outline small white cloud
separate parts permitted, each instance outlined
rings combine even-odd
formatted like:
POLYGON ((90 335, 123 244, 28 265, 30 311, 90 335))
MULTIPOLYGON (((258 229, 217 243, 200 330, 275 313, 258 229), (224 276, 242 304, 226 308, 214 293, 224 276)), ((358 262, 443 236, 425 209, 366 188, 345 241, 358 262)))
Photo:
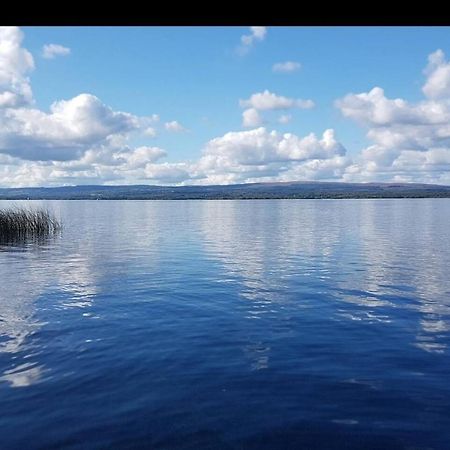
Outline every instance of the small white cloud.
POLYGON ((288 114, 284 114, 286 115, 282 115, 278 118, 278 122, 282 124, 286 124, 290 122, 292 120, 292 116, 288 114))
POLYGON ((289 73, 294 72, 300 70, 301 66, 301 64, 297 62, 291 61, 286 61, 286 62, 274 64, 272 68, 273 72, 284 73, 289 73))
POLYGON ((314 102, 309 99, 305 100, 301 99, 295 99, 282 96, 272 93, 267 90, 262 92, 253 94, 248 100, 240 100, 240 107, 251 108, 262 111, 267 110, 288 109, 296 107, 302 109, 308 109, 314 107, 314 102))
POLYGON ((245 110, 242 115, 243 117, 243 121, 242 126, 245 127, 257 127, 261 125, 262 123, 262 119, 259 113, 256 109, 252 108, 248 108, 250 109, 245 110))
POLYGON ((181 125, 178 121, 174 120, 175 121, 167 122, 165 124, 165 129, 170 132, 179 133, 188 131, 186 128, 181 125))
POLYGON ((260 41, 264 40, 265 36, 267 32, 267 28, 263 26, 253 26, 249 28, 251 33, 248 35, 244 35, 241 37, 241 41, 243 45, 249 46, 253 45, 254 42, 258 40, 260 41))
POLYGON ((248 52, 255 42, 264 40, 267 33, 267 27, 261 26, 251 26, 250 29, 250 34, 242 35, 241 38, 241 45, 238 49, 238 52, 243 55, 248 52))
POLYGON ((57 56, 66 56, 70 54, 71 52, 70 48, 57 44, 47 44, 43 46, 42 52, 42 56, 46 59, 52 59, 56 57, 57 56))

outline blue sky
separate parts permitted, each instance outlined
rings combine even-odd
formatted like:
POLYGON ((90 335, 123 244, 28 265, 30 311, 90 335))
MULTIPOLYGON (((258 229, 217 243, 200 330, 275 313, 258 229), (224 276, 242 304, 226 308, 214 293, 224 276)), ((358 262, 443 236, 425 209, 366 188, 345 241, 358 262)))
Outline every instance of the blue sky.
POLYGON ((0 33, 0 44, 6 42, 4 54, 0 54, 0 94, 9 99, 0 110, 0 125, 9 131, 0 134, 0 186, 102 183, 197 184, 306 179, 357 181, 418 181, 450 184, 450 136, 447 132, 450 90, 450 27, 444 27, 239 27, 25 27, 0 33), (295 63, 296 71, 274 72, 274 63, 295 63), (59 114, 52 114, 51 104, 70 100, 59 114), (243 112, 250 109, 254 110, 247 126, 243 123, 243 112), (297 99, 311 100, 314 107, 300 107, 297 99), (61 46, 49 54, 44 55, 44 45, 61 46), (88 129, 77 125, 77 121, 93 125, 88 129), (323 132, 330 129, 334 132, 324 140, 323 132), (121 111, 133 117, 113 116, 121 111), (33 93, 24 95, 25 83, 33 93), (371 92, 376 87, 383 89, 383 94, 371 92), (314 132, 315 139, 303 139, 314 132), (428 81, 428 94, 422 90, 428 81), (283 115, 287 123, 277 122, 283 115), (172 128, 165 124, 177 121, 172 128), (142 132, 151 127, 154 133, 142 132), (438 107, 440 116, 433 115, 438 107), (158 121, 150 119, 156 113, 158 121))

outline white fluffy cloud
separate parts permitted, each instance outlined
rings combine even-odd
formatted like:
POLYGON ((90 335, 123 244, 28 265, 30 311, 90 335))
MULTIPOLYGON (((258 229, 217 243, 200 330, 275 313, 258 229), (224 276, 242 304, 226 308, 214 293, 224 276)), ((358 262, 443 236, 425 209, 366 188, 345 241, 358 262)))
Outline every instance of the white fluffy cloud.
POLYGON ((376 87, 367 93, 349 94, 335 103, 343 115, 354 120, 367 129, 367 136, 374 144, 362 150, 355 163, 348 168, 345 180, 380 180, 417 181, 443 183, 448 183, 450 178, 450 65, 446 62, 443 52, 439 50, 429 56, 429 63, 425 70, 426 80, 422 90, 428 99, 415 103, 410 103, 403 99, 388 99, 382 88, 376 87))
POLYGON ((71 99, 58 101, 52 104, 49 113, 33 108, 12 108, 0 110, 0 152, 30 160, 66 160, 78 158, 88 149, 99 144, 109 136, 118 134, 127 133, 140 127, 140 119, 136 116, 127 113, 114 111, 109 107, 105 105, 95 96, 88 94, 81 94, 71 99))
POLYGON ((263 127, 247 131, 230 132, 221 137, 213 139, 207 143, 202 157, 198 162, 195 168, 200 183, 219 183, 246 182, 258 179, 272 180, 277 179, 296 179, 289 177, 295 172, 299 177, 302 169, 307 172, 307 167, 320 166, 328 160, 330 178, 334 178, 341 173, 345 156, 345 149, 335 138, 333 129, 326 130, 321 138, 312 133, 304 137, 300 137, 291 133, 282 134, 275 131, 269 131, 263 127), (336 170, 334 174, 331 165, 336 170))
POLYGON ((18 27, 0 27, 0 108, 23 106, 32 103, 33 98, 30 83, 27 74, 34 69, 34 61, 31 53, 20 46, 23 40, 23 33, 18 27))
POLYGON ((300 70, 301 66, 301 64, 297 62, 291 61, 288 61, 280 63, 275 63, 272 68, 273 72, 282 73, 291 73, 300 70))
MULTIPOLYGON (((30 84, 27 74, 34 68, 34 62, 30 53, 22 47, 23 35, 22 31, 16 27, 0 27, 0 153, 8 156, 16 169, 19 160, 30 161, 42 161, 44 165, 49 166, 57 162, 79 160, 83 158, 87 152, 96 152, 100 155, 105 154, 105 147, 116 148, 119 141, 123 149, 129 136, 133 133, 140 133, 145 136, 153 136, 157 133, 151 126, 159 120, 159 116, 139 117, 126 112, 116 111, 103 103, 95 96, 86 92, 70 99, 55 101, 48 112, 38 109, 34 105, 30 84)), ((61 48, 51 44, 46 50, 55 53, 61 53, 61 48)), ((34 169, 33 173, 45 173, 40 169, 34 169)), ((28 163, 23 167, 29 167, 28 163)))
MULTIPOLYGON (((280 110, 286 110, 294 108, 305 109, 309 109, 315 106, 312 100, 297 99, 281 96, 273 93, 268 90, 264 90, 263 92, 252 94, 249 99, 239 101, 240 107, 247 108, 243 113, 243 127, 256 127, 264 123, 260 113, 261 111, 280 110)), ((290 120, 290 116, 283 115, 280 123, 285 123, 290 120)))
MULTIPOLYGON (((75 184, 132 184, 141 183, 164 184, 186 184, 235 183, 261 181, 327 180, 366 181, 418 181, 450 184, 450 99, 449 64, 440 50, 430 55, 423 87, 424 99, 414 103, 398 98, 388 98, 382 88, 376 87, 367 92, 346 95, 335 103, 345 117, 353 120, 366 129, 370 145, 353 158, 347 156, 344 146, 336 140, 334 130, 328 129, 320 136, 313 134, 299 136, 293 133, 281 133, 261 126, 272 110, 273 119, 283 124, 290 122, 292 109, 314 107, 313 101, 280 96, 267 90, 258 92, 239 102, 243 112, 243 125, 251 130, 229 132, 208 141, 199 160, 187 162, 163 162, 168 153, 162 148, 149 144, 161 129, 171 132, 188 131, 177 121, 161 122, 158 115, 139 116, 126 112, 114 110, 92 94, 84 93, 69 99, 56 101, 45 111, 35 106, 28 76, 34 68, 33 56, 22 46, 23 34, 17 27, 0 28, 0 186, 23 186, 75 184), (131 142, 140 142, 134 147, 131 142)), ((252 30, 249 46, 265 37, 265 30, 252 30)))
MULTIPOLYGON (((159 120, 159 116, 155 114, 143 118, 129 113, 114 110, 92 94, 84 93, 67 100, 54 101, 47 112, 35 107, 28 75, 34 68, 33 58, 27 50, 22 48, 23 32, 16 27, 0 27, 0 177, 2 186, 63 184, 67 182, 95 182, 99 183, 123 178, 127 174, 146 170, 146 166, 165 156, 166 152, 160 148, 142 146, 134 149, 126 143, 132 136, 153 137, 157 134, 154 126, 159 120)), ((65 53, 57 46, 49 46, 47 50, 54 53, 65 53)))
POLYGON ((404 100, 399 98, 395 99, 389 99, 384 95, 384 90, 379 87, 375 87, 370 91, 366 93, 354 94, 349 94, 335 103, 345 117, 349 117, 362 124, 372 127, 391 127, 391 125, 436 125, 445 123, 449 118, 449 110, 446 102, 440 102, 432 100, 423 101, 416 104, 411 104, 404 100))
POLYGON ((70 48, 57 44, 47 44, 43 46, 42 52, 42 56, 46 59, 52 59, 56 57, 57 56, 66 56, 70 54, 71 52, 70 48))
MULTIPOLYGON (((0 51, 1 61, 10 65, 7 71, 0 67, 3 107, 0 111, 0 174, 2 185, 11 186, 53 185, 87 183, 125 183, 148 182, 161 184, 190 183, 204 184, 213 183, 246 182, 260 179, 271 180, 277 179, 314 178, 318 175, 336 179, 348 163, 343 146, 336 141, 332 130, 326 130, 321 138, 312 134, 302 137, 289 133, 281 134, 262 127, 240 132, 231 132, 208 142, 199 161, 172 163, 160 161, 167 155, 166 150, 153 146, 131 147, 128 143, 130 136, 137 133, 142 137, 152 138, 156 135, 159 116, 154 114, 146 117, 141 117, 125 112, 113 110, 92 94, 84 93, 71 99, 55 101, 47 112, 34 107, 27 74, 34 68, 33 58, 21 45, 23 37, 20 29, 2 29, 0 51)), ((245 125, 253 128, 262 125, 261 112, 313 107, 312 101, 288 98, 265 91, 254 95, 240 103, 246 109, 243 114, 245 125)), ((248 46, 265 37, 266 29, 252 28, 250 37, 244 40, 248 46)), ((163 124, 166 130, 172 132, 187 131, 178 121, 171 121, 163 124)))
POLYGON ((300 161, 308 159, 326 159, 332 156, 345 154, 345 148, 335 140, 333 129, 325 130, 320 140, 313 132, 303 138, 291 133, 282 134, 276 131, 268 131, 264 126, 253 130, 227 133, 223 136, 209 141, 204 152, 209 156, 213 155, 221 158, 225 158, 238 164, 255 165, 276 161, 300 161))
POLYGON ((246 100, 240 100, 241 107, 252 108, 262 111, 271 110, 296 108, 305 109, 309 109, 315 106, 312 100, 295 99, 282 96, 272 93, 266 89, 263 92, 252 94, 250 98, 246 100))
POLYGON ((427 81, 423 87, 423 91, 426 96, 432 99, 445 98, 450 98, 450 62, 446 62, 444 52, 439 49, 428 56, 428 65, 425 70, 425 74, 427 75, 427 81))
POLYGON ((30 182, 24 184, 24 179, 32 180, 31 185, 46 185, 68 183, 96 183, 100 180, 109 184, 144 183, 161 184, 221 184, 260 181, 284 181, 318 179, 339 179, 349 164, 344 148, 335 138, 333 130, 326 130, 321 137, 312 134, 302 137, 289 133, 282 134, 261 127, 250 131, 230 132, 207 143, 200 159, 190 163, 186 162, 172 163, 159 161, 167 155, 163 149, 156 147, 139 147, 135 149, 127 147, 120 139, 109 139, 105 145, 87 151, 79 160, 61 161, 22 161, 7 155, 0 156, 8 159, 7 164, 2 167, 0 158, 0 176, 8 180, 8 184, 17 186, 30 185, 30 182))

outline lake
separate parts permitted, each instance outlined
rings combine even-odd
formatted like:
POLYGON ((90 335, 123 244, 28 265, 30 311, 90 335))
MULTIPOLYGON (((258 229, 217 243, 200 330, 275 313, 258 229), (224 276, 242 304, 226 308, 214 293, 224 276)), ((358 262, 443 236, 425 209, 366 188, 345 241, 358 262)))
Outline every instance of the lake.
POLYGON ((378 199, 374 200, 120 201, 60 201, 0 202, 0 209, 9 205, 47 205, 63 222, 63 232, 45 241, 0 247, 0 449, 102 448, 216 449, 449 449, 450 436, 450 199, 378 199))

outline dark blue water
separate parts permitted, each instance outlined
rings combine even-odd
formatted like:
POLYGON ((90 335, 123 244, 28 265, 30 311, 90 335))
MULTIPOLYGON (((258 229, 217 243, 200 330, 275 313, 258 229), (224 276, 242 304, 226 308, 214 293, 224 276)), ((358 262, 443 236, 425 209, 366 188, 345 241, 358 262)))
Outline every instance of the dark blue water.
POLYGON ((450 201, 446 199, 402 199, 396 200, 124 201, 58 201, 45 203, 65 222, 62 234, 44 242, 0 248, 0 449, 102 448, 213 449, 449 449, 450 440, 450 201))

